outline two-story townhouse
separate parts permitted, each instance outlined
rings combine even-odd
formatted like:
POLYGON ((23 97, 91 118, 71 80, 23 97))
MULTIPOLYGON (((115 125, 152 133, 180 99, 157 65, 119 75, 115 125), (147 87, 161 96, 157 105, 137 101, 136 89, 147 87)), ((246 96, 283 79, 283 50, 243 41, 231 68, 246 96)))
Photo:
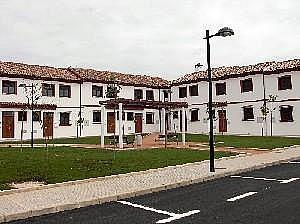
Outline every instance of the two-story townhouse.
POLYGON ((36 65, 28 65, 20 63, 4 62, 0 62, 0 128, 0 139, 30 139, 33 132, 34 138, 40 138, 54 136, 59 137, 76 135, 76 128, 71 127, 74 122, 78 108, 78 96, 77 91, 79 80, 74 74, 70 73, 67 69, 63 69, 36 65))
MULTIPOLYGON (((216 133, 227 134, 258 135, 300 135, 300 100, 299 96, 300 72, 300 59, 279 62, 269 62, 246 66, 241 66, 223 67, 212 69, 213 79, 213 94, 215 123, 214 127, 216 133), (265 107, 268 113, 263 113, 265 107)), ((189 74, 174 81, 172 85, 173 99, 188 102, 189 108, 187 111, 187 131, 191 133, 208 133, 208 119, 207 108, 208 94, 207 71, 200 71, 189 74)), ((182 123, 180 119, 176 122, 182 123)))

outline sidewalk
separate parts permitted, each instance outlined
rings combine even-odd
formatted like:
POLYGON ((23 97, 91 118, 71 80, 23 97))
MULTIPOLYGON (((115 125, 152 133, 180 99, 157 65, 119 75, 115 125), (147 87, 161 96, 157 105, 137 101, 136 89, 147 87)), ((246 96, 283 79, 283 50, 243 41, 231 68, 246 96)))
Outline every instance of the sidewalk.
POLYGON ((300 159, 300 148, 294 147, 260 154, 248 155, 243 155, 216 160, 216 173, 209 173, 209 162, 205 161, 194 163, 131 173, 90 179, 50 185, 28 189, 24 189, 0 192, 0 222, 8 221, 62 211, 120 199, 177 187, 235 174, 277 164, 281 162, 296 159, 300 159))

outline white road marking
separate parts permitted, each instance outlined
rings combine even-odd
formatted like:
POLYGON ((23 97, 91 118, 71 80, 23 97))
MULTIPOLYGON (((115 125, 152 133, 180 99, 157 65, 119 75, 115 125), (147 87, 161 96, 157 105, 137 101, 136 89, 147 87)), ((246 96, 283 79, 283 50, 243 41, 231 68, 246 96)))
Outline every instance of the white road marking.
POLYGON ((257 193, 258 192, 249 192, 244 194, 228 199, 226 200, 229 202, 233 202, 240 199, 253 195, 257 193))
POLYGON ((276 181, 282 184, 286 184, 297 180, 300 179, 300 178, 294 178, 283 180, 276 179, 272 178, 254 177, 244 176, 231 176, 231 178, 235 178, 250 179, 260 180, 269 181, 276 181))
POLYGON ((300 161, 290 161, 288 162, 285 163, 296 164, 300 164, 300 161))
POLYGON ((176 220, 199 213, 201 211, 199 210, 193 210, 186 213, 179 214, 166 211, 162 210, 155 209, 153 208, 140 205, 132 203, 125 201, 116 201, 122 204, 131 206, 137 208, 143 209, 148 211, 152 211, 153 212, 170 216, 169 218, 163 219, 156 222, 157 223, 168 223, 172 221, 176 220))

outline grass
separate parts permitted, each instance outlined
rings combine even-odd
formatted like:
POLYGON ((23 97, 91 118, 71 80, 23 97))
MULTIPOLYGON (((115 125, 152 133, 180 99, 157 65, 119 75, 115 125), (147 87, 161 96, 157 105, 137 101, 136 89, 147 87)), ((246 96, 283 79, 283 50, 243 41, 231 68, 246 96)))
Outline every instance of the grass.
MULTIPOLYGON (((221 146, 241 148, 260 148, 271 149, 291 146, 294 145, 300 145, 300 138, 293 137, 263 136, 244 136, 224 135, 216 135, 215 138, 215 142, 225 142, 217 144, 217 146, 221 146)), ((186 137, 186 141, 191 142, 208 142, 208 135, 194 134, 187 134, 186 137)))
MULTIPOLYGON (((46 183, 57 183, 67 181, 125 173, 135 171, 140 171, 150 169, 205 160, 209 158, 209 152, 203 151, 176 149, 153 149, 133 151, 125 151, 117 152, 115 159, 112 151, 91 149, 77 149, 66 147, 56 147, 48 149, 48 154, 45 148, 28 149, 21 151, 15 148, 0 148, 0 189, 4 190, 8 188, 8 184, 14 182, 37 181, 42 181, 46 183)), ((216 158, 233 155, 227 152, 216 152, 216 158)))
MULTIPOLYGON (((52 140, 50 139, 47 143, 51 145, 52 144, 98 144, 99 146, 100 142, 100 136, 88 136, 90 137, 71 138, 57 138, 52 140)), ((2 144, 19 144, 22 142, 18 141, 2 141, 4 142, 0 142, 0 146, 2 144)), ((42 139, 34 139, 34 144, 44 144, 46 140, 42 139)), ((108 136, 105 136, 105 144, 109 144, 109 141, 108 136)), ((27 141, 23 141, 23 144, 30 144, 30 140, 25 140, 27 141)), ((128 139, 130 139, 134 138, 134 135, 127 135, 128 139)), ((118 136, 116 136, 116 139, 118 139, 118 136)))

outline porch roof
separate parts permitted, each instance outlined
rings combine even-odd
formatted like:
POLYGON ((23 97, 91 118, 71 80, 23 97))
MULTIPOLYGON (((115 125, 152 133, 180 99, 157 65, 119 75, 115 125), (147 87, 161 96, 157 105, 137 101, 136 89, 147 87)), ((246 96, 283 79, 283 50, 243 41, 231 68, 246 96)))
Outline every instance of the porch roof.
POLYGON ((118 107, 118 104, 121 103, 123 104, 123 109, 130 110, 142 110, 147 108, 148 109, 157 109, 164 108, 173 109, 185 107, 186 109, 188 106, 189 105, 185 102, 164 102, 158 101, 140 100, 136 100, 120 98, 121 99, 112 99, 107 101, 101 102, 100 103, 100 104, 103 103, 107 109, 113 109, 115 106, 118 107))

